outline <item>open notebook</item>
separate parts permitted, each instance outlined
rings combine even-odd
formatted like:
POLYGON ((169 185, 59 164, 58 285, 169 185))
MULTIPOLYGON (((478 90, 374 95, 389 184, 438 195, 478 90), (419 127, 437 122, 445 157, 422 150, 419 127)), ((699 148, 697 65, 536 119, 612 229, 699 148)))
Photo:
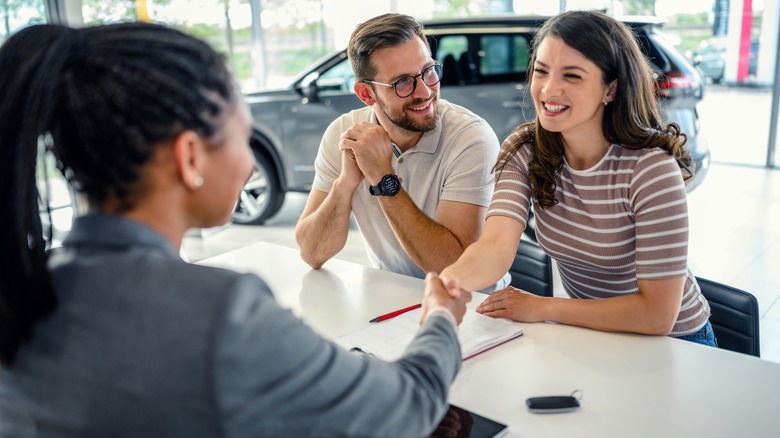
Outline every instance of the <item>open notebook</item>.
MULTIPOLYGON (((399 359, 414 337, 420 326, 419 321, 422 310, 416 309, 383 322, 375 323, 368 327, 353 333, 336 338, 334 342, 346 349, 350 350, 354 349, 370 354, 387 361, 399 359)), ((461 346, 463 360, 467 359, 523 334, 522 329, 518 323, 505 319, 495 319, 468 309, 458 331, 458 336, 461 346)))

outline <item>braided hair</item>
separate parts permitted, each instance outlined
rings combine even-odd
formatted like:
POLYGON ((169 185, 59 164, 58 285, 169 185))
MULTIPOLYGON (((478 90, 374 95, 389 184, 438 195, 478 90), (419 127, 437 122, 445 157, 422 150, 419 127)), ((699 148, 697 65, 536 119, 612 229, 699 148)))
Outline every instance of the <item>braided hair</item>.
POLYGON ((236 95, 236 86, 220 55, 204 42, 168 27, 145 23, 122 23, 76 29, 55 25, 32 26, 18 32, 0 48, 0 88, 5 93, 0 102, 0 203, 0 246, 7 252, 6 263, 0 274, 0 365, 11 366, 19 346, 31 339, 34 325, 54 312, 58 303, 47 267, 46 240, 42 230, 36 181, 36 166, 41 145, 52 152, 58 169, 92 206, 99 206, 109 200, 116 202, 122 210, 131 209, 144 188, 140 180, 141 170, 151 158, 157 146, 186 130, 193 130, 205 138, 211 138, 218 130, 217 117, 227 109, 236 95))

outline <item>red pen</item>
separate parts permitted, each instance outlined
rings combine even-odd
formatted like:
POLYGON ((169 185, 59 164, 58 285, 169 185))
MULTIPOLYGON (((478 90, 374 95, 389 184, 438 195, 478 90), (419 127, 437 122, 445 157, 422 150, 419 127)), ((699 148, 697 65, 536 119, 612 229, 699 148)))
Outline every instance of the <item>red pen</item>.
POLYGON ((402 314, 416 309, 421 307, 421 304, 417 304, 404 308, 385 314, 379 316, 369 321, 370 323, 379 322, 395 317, 402 314))

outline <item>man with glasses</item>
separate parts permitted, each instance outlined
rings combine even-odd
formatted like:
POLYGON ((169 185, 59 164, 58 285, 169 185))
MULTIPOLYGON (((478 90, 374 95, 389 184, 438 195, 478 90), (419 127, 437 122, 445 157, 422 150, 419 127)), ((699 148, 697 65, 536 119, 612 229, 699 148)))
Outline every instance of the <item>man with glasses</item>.
POLYGON ((493 189, 492 169, 499 153, 499 142, 491 127, 482 119, 466 109, 439 98, 439 81, 446 72, 433 58, 421 24, 408 15, 385 14, 360 24, 351 36, 348 52, 356 81, 353 91, 367 106, 341 116, 330 125, 324 134, 315 164, 316 174, 311 193, 296 228, 296 236, 303 260, 316 269, 345 247, 352 213, 364 239, 370 259, 375 267, 421 278, 429 271, 438 272, 458 259, 464 249, 479 237, 493 189))

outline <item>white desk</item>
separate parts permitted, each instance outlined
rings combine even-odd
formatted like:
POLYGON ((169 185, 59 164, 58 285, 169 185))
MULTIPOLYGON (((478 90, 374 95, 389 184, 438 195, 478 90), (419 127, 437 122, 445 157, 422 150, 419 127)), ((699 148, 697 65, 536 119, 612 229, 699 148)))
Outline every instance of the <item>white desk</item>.
MULTIPOLYGON (((556 324, 524 324, 524 336, 466 361, 451 390, 451 402, 510 425, 509 437, 761 437, 780 436, 780 365, 753 357, 669 338, 607 333, 556 324), (531 414, 526 410, 525 398, 542 395, 566 395, 579 388, 584 394, 579 411, 561 414, 531 414)), ((367 326, 370 318, 420 301, 423 290, 422 280, 377 270, 341 260, 331 260, 320 270, 313 270, 301 260, 296 250, 268 243, 259 243, 205 260, 201 264, 225 267, 241 272, 255 272, 267 282, 282 305, 291 309, 329 340, 367 326)))

